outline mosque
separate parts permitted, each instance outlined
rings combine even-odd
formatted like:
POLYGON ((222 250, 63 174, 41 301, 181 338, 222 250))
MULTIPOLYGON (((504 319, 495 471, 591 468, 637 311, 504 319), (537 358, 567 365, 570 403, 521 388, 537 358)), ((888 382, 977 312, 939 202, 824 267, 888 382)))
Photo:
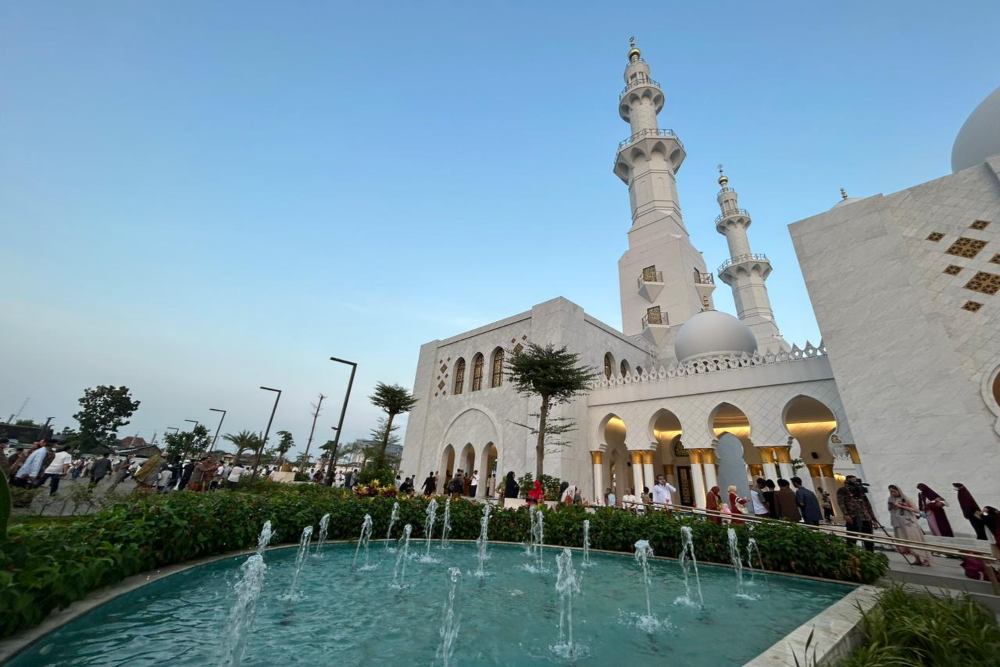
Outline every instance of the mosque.
POLYGON ((422 476, 431 471, 479 470, 482 476, 535 471, 534 436, 518 423, 531 423, 538 401, 518 395, 504 375, 504 358, 530 342, 566 347, 599 372, 591 390, 553 413, 577 424, 564 443, 545 451, 545 473, 577 483, 587 497, 599 503, 608 487, 621 498, 628 489, 650 487, 661 473, 679 490, 673 502, 704 507, 707 488, 734 484, 745 494, 752 478, 802 477, 805 484, 833 492, 847 474, 856 474, 872 484, 873 501, 884 506, 885 486, 892 482, 910 490, 921 481, 951 498, 950 483, 961 480, 984 504, 1000 504, 994 472, 1000 459, 1000 147, 1000 89, 969 117, 954 145, 953 174, 891 195, 843 199, 828 211, 789 226, 823 340, 795 345, 782 338, 766 289, 772 266, 766 255, 752 249, 748 232, 753 219, 724 174, 720 173, 715 228, 728 244, 729 257, 713 274, 691 241, 680 208, 675 177, 687 154, 678 135, 657 125, 665 96, 634 42, 628 53, 618 111, 631 133, 618 145, 613 172, 628 188, 632 217, 627 249, 619 261, 622 330, 600 321, 567 299, 557 298, 501 320, 421 347, 414 386, 418 403, 408 419, 401 470, 422 476), (732 290, 737 316, 714 309, 713 294, 720 281, 732 290))

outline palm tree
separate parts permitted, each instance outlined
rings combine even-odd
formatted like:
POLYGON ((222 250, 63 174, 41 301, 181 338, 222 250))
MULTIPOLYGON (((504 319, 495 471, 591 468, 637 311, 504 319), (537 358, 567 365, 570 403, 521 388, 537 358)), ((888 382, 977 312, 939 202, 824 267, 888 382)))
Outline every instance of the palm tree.
POLYGON ((256 451, 260 443, 260 438, 258 434, 247 430, 243 430, 236 434, 226 434, 224 437, 225 440, 233 444, 236 448, 236 460, 238 461, 244 451, 256 451))
POLYGON ((392 423, 396 415, 408 412, 413 408, 417 400, 407 389, 398 385, 389 385, 379 382, 375 388, 375 392, 369 397, 373 405, 382 409, 387 415, 387 420, 382 439, 378 446, 376 464, 380 466, 384 464, 385 452, 392 430, 392 423))
POLYGON ((568 352, 565 346, 557 349, 551 344, 544 347, 531 343, 527 348, 511 355, 506 366, 510 378, 518 392, 526 396, 538 396, 541 400, 537 427, 526 426, 537 435, 536 450, 536 479, 542 479, 546 435, 557 435, 573 429, 573 422, 565 420, 558 424, 551 424, 549 414, 552 406, 568 402, 577 395, 584 392, 594 377, 593 370, 590 366, 578 366, 579 354, 568 352))
POLYGON ((274 450, 278 455, 278 465, 280 466, 284 459, 286 453, 294 446, 294 442, 292 434, 285 430, 276 432, 280 439, 274 450))

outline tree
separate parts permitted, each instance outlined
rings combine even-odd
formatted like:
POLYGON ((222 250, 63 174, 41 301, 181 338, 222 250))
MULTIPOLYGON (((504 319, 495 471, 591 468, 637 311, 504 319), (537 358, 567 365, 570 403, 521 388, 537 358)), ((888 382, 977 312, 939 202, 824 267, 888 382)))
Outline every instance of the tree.
POLYGON ((81 451, 88 452, 101 447, 112 447, 118 429, 128 424, 133 413, 138 409, 140 402, 131 398, 129 389, 125 386, 118 387, 101 385, 95 388, 87 388, 79 402, 81 410, 73 416, 80 424, 79 435, 77 442, 81 451))
POLYGON ((587 390, 589 383, 596 377, 591 366, 579 365, 579 355, 568 351, 565 346, 557 349, 550 344, 543 347, 531 342, 526 349, 507 355, 506 370, 517 391, 524 396, 536 396, 540 398, 537 427, 521 424, 537 435, 536 448, 536 478, 541 479, 544 472, 544 456, 547 436, 564 433, 573 428, 572 421, 560 418, 550 420, 550 411, 553 406, 566 403, 587 390))
POLYGON ((200 424, 190 431, 167 433, 164 437, 165 447, 165 456, 168 461, 181 461, 193 457, 196 453, 207 450, 211 440, 207 428, 200 424))
POLYGON ((374 394, 370 396, 371 403, 388 414, 383 428, 381 424, 379 429, 381 438, 376 456, 376 466, 385 467, 385 450, 394 429, 392 423, 396 416, 410 411, 418 400, 406 389, 398 385, 388 385, 380 382, 376 385, 374 394))
POLYGON ((278 455, 278 465, 281 465, 288 451, 294 447, 294 440, 292 434, 285 430, 276 432, 280 439, 274 450, 278 455))
POLYGON ((236 448, 236 459, 239 460, 240 456, 246 451, 251 451, 255 452, 261 443, 260 435, 247 430, 243 430, 236 434, 226 434, 223 439, 233 444, 236 448))

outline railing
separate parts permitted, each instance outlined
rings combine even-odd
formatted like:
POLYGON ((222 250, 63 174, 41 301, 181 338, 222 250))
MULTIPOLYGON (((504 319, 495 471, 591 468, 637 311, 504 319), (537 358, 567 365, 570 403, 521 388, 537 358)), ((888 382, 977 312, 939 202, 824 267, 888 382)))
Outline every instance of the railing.
POLYGON ((620 100, 631 90, 639 87, 648 86, 663 90, 658 82, 650 78, 638 78, 635 80, 630 82, 625 86, 620 94, 620 100))
POLYGON ((696 284, 707 285, 714 285, 714 275, 710 273, 703 273, 696 271, 694 281, 696 284))
POLYGON ((661 311, 660 313, 648 313, 642 317, 642 326, 644 328, 650 325, 668 325, 668 314, 661 311))
POLYGON ((740 208, 731 211, 720 214, 715 220, 715 224, 717 225, 723 220, 730 217, 734 217, 741 216, 749 218, 750 216, 749 212, 746 209, 740 208))
POLYGON ((676 135, 672 129, 664 129, 654 128, 641 130, 633 134, 628 138, 620 142, 618 146, 619 149, 636 141, 639 139, 647 137, 669 137, 676 138, 676 135))
POLYGON ((725 261, 718 269, 719 274, 734 264, 738 264, 746 262, 770 262, 765 254, 750 253, 738 256, 725 261))
POLYGON ((641 288, 645 283, 652 283, 654 282, 659 283, 663 283, 663 276, 662 271, 655 271, 652 275, 648 275, 644 274, 639 276, 637 280, 637 287, 641 288))

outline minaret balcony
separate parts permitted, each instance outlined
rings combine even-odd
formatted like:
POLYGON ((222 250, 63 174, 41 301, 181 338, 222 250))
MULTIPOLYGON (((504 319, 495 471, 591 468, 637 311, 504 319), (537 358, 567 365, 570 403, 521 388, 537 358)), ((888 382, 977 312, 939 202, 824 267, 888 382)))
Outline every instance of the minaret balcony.
POLYGON ((629 82, 622 90, 619 97, 620 101, 631 91, 643 87, 651 87, 661 91, 662 95, 662 89, 659 82, 647 77, 640 76, 636 79, 629 82))
POLYGON ((625 147, 643 138, 650 137, 670 137, 678 141, 677 136, 672 129, 667 129, 654 128, 641 130, 633 134, 628 138, 620 142, 618 146, 619 151, 625 147))
POLYGON ((738 225, 742 225, 744 228, 749 226, 751 221, 749 212, 745 209, 739 208, 735 208, 721 214, 715 219, 716 230, 721 234, 725 234, 725 229, 730 223, 734 223, 738 225))
POLYGON ((742 274, 749 275, 756 272, 763 280, 768 276, 772 268, 769 260, 765 254, 750 253, 736 256, 725 261, 718 269, 717 274, 727 285, 731 285, 737 275, 742 274))
POLYGON ((665 284, 663 280, 663 275, 661 271, 655 271, 644 275, 640 275, 637 279, 637 286, 639 294, 648 301, 652 303, 664 288, 665 284))
POLYGON ((658 348, 664 347, 667 343, 671 335, 671 330, 666 313, 657 310, 653 310, 642 317, 642 336, 650 343, 658 348))
POLYGON ((637 165, 645 167, 654 153, 659 153, 668 161, 674 173, 678 171, 686 156, 686 152, 683 145, 672 130, 653 128, 639 131, 620 143, 613 168, 614 173, 628 186, 631 176, 637 165))

